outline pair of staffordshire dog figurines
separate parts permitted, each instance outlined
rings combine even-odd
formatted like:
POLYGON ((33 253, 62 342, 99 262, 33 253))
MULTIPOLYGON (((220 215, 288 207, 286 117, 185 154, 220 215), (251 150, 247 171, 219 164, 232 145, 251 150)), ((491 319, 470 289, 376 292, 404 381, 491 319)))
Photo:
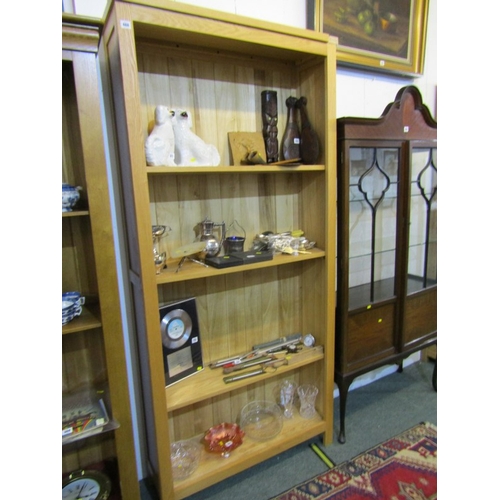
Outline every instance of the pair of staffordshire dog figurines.
POLYGON ((160 104, 155 110, 155 124, 145 143, 145 149, 147 165, 152 166, 218 166, 220 162, 220 156, 215 146, 206 143, 192 131, 192 121, 190 113, 184 110, 174 110, 160 104))

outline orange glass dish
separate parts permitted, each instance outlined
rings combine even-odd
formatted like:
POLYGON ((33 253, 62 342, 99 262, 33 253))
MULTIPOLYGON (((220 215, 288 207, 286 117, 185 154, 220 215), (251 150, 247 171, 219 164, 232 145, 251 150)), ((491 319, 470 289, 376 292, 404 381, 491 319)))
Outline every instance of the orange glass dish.
POLYGON ((204 440, 208 451, 218 453, 225 458, 229 457, 231 452, 242 444, 245 433, 236 423, 222 423, 212 427, 206 432, 204 440))

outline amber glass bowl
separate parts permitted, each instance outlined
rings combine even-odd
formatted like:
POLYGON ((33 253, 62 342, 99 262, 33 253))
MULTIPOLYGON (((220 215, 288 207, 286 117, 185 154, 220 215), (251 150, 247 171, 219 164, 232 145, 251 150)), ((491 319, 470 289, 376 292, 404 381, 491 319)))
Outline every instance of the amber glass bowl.
POLYGON ((245 433, 236 423, 222 423, 210 428, 206 433, 204 438, 206 447, 208 451, 218 453, 225 458, 229 457, 231 452, 242 444, 245 433))

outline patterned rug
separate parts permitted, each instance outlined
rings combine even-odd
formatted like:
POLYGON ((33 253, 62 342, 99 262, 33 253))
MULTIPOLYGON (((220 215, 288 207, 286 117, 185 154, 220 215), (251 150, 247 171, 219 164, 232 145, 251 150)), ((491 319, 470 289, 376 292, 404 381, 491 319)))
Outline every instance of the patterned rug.
POLYGON ((437 427, 429 423, 422 423, 336 467, 285 492, 270 500, 375 500, 437 500, 437 427))

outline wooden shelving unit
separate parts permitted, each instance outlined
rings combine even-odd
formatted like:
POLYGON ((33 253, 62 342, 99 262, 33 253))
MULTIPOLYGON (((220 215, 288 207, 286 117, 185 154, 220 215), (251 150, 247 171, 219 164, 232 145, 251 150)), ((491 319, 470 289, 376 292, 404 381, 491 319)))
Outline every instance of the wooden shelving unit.
POLYGON ((120 490, 122 500, 138 500, 139 490, 132 425, 123 333, 105 153, 101 119, 100 93, 97 70, 97 53, 102 25, 93 20, 62 15, 62 125, 63 151, 62 174, 63 182, 82 187, 81 198, 74 211, 62 214, 62 292, 78 290, 86 299, 82 314, 62 327, 63 398, 81 391, 102 391, 111 421, 98 433, 62 445, 62 469, 63 476, 73 471, 109 462, 113 463, 112 470, 113 496, 120 490), (115 460, 119 471, 115 477, 115 460))
POLYGON ((130 286, 134 300, 148 439, 148 459, 161 499, 184 498, 321 433, 326 444, 333 440, 333 405, 336 213, 335 45, 326 35, 172 2, 117 2, 113 4, 106 21, 102 42, 110 73, 128 241, 130 286), (170 459, 170 442, 201 437, 211 427, 224 421, 237 423, 242 406, 255 399, 272 399, 274 387, 285 378, 318 385, 317 419, 306 420, 297 415, 274 440, 262 444, 248 439, 226 461, 204 452, 200 467, 187 479, 173 481, 170 459), (278 133, 282 136, 286 121, 285 99, 290 95, 308 97, 308 114, 321 142, 321 152, 317 165, 234 167, 231 160, 228 132, 257 132, 262 129, 261 92, 267 88, 278 91, 278 133), (266 230, 278 232, 300 229, 317 245, 311 253, 298 256, 275 255, 273 260, 234 268, 214 269, 187 262, 176 272, 179 260, 172 257, 174 251, 196 239, 194 227, 208 216, 212 221, 238 222, 246 229, 248 250, 254 235, 266 230), (193 131, 220 151, 221 163, 218 167, 147 167, 144 148, 158 104, 190 111, 193 118, 193 131), (195 297, 205 369, 166 388, 159 311, 164 304, 195 297), (220 370, 207 368, 210 362, 249 351, 251 346, 297 332, 312 333, 323 350, 264 375, 225 385, 220 370), (168 267, 156 276, 153 260, 152 225, 166 225, 172 229, 160 241, 161 250, 169 255, 168 267))

